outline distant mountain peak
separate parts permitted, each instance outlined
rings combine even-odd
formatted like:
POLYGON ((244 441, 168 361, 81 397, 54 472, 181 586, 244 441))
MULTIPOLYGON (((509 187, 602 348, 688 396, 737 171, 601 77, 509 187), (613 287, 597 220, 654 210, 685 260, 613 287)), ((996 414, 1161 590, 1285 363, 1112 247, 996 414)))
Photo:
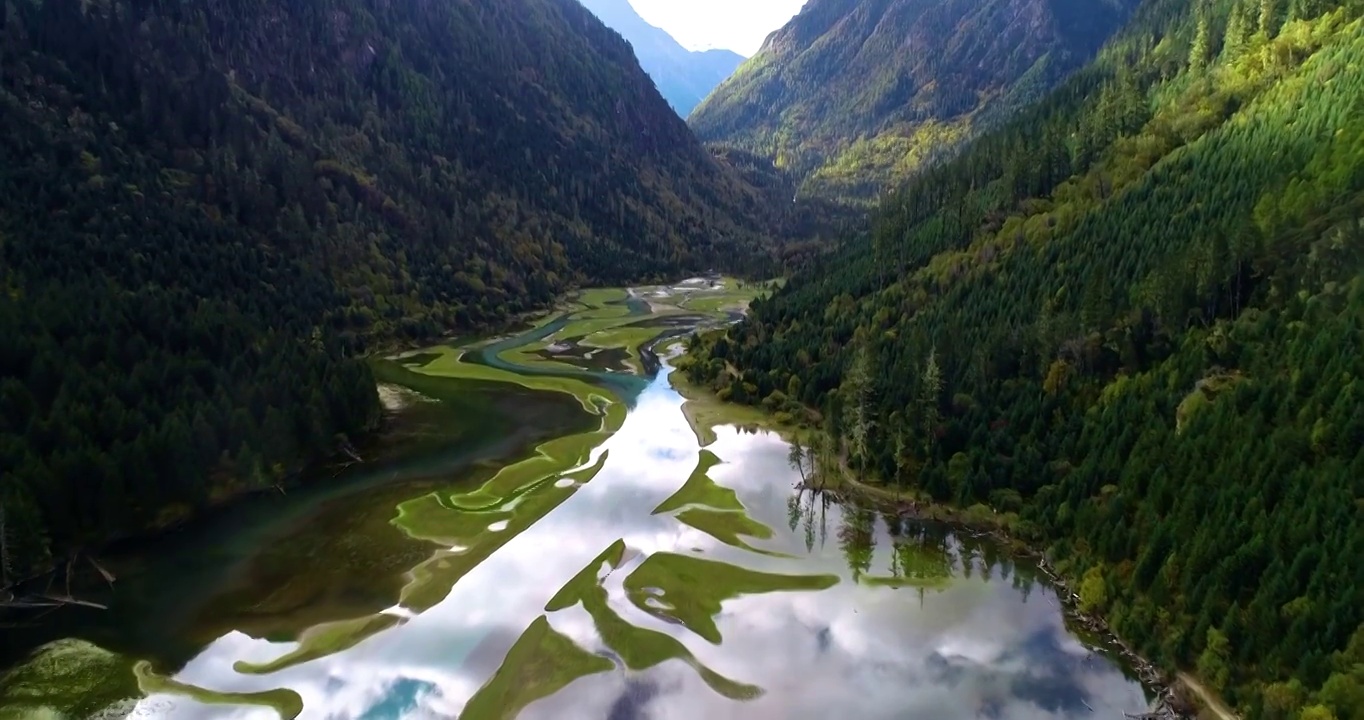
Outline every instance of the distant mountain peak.
POLYGON ((1096 2, 1085 0, 810 0, 793 19, 766 38, 761 50, 698 106, 688 121, 703 140, 731 143, 768 156, 805 178, 803 193, 870 199, 892 182, 946 157, 973 135, 1044 93, 1087 60, 1121 23, 1136 0, 1096 2))
POLYGON ((743 56, 726 49, 715 48, 693 51, 686 48, 664 30, 651 24, 638 14, 628 0, 582 0, 582 4, 605 24, 623 36, 631 45, 643 69, 650 75, 659 91, 679 115, 684 117, 744 61, 743 56))

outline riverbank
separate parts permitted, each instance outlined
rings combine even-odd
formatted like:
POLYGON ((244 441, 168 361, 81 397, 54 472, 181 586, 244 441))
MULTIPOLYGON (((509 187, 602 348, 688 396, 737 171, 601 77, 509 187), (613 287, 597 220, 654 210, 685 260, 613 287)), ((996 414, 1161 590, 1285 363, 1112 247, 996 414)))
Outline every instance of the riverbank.
POLYGON ((981 503, 964 508, 936 502, 911 489, 894 489, 875 486, 858 480, 845 465, 841 463, 841 472, 828 483, 814 483, 820 491, 836 493, 839 498, 860 500, 903 518, 945 523, 975 537, 990 536, 1016 558, 1034 564, 1048 579, 1057 592, 1067 618, 1101 641, 1105 648, 1123 658, 1145 688, 1156 696, 1144 720, 1159 720, 1196 717, 1196 711, 1188 701, 1187 692, 1198 694, 1134 649, 1112 630, 1102 615, 1084 610, 1077 590, 1078 582, 1057 572, 1042 549, 1018 536, 1015 530, 1018 518, 1015 513, 1001 513, 981 503))
MULTIPOLYGON (((1110 650, 1123 658, 1154 698, 1147 715, 1129 716, 1147 720, 1170 720, 1200 717, 1203 709, 1220 720, 1240 720, 1216 694, 1185 671, 1164 669, 1140 654, 1110 628, 1104 617, 1081 609, 1077 579, 1060 575, 1048 560, 1044 549, 1017 536, 1017 513, 1001 513, 981 503, 966 508, 935 502, 913 488, 892 488, 862 482, 841 460, 834 466, 839 469, 816 480, 813 473, 803 486, 813 491, 831 494, 835 499, 860 502, 906 519, 945 523, 976 537, 989 535, 1018 558, 1035 564, 1057 591, 1068 619, 1104 642, 1110 650)), ((688 400, 682 409, 703 447, 714 440, 714 427, 727 424, 775 432, 799 446, 810 442, 817 431, 793 422, 783 422, 764 408, 725 402, 708 388, 692 383, 676 371, 671 378, 673 387, 688 400)))
MULTIPOLYGON (((349 438, 341 438, 329 451, 310 458, 300 458, 278 476, 257 484, 219 470, 206 479, 207 489, 201 502, 170 504, 158 509, 154 522, 103 538, 68 555, 53 557, 45 570, 0 586, 0 624, 12 620, 11 616, 81 604, 90 593, 117 583, 117 574, 109 575, 104 568, 104 557, 158 542, 260 498, 287 494, 370 464, 407 431, 398 420, 404 405, 423 394, 394 389, 402 383, 395 382, 392 359, 418 350, 392 342, 380 342, 369 357, 383 411, 371 426, 349 438)), ((447 335, 428 341, 444 349, 478 346, 482 342, 542 326, 567 313, 595 314, 607 326, 629 322, 629 292, 622 288, 575 289, 550 307, 509 317, 499 328, 447 335)), ((572 388, 557 388, 577 397, 589 413, 594 412, 592 393, 580 385, 572 388)), ((466 379, 505 382, 511 374, 474 372, 461 373, 466 379)), ((726 291, 712 294, 728 298, 734 293, 724 285, 737 285, 738 281, 722 277, 719 281, 726 291)), ((544 381, 520 384, 532 389, 546 389, 544 381)), ((454 395, 438 398, 445 403, 459 401, 454 395)), ((482 408, 468 407, 470 415, 478 415, 482 408)), ((592 329, 589 325, 577 329, 584 333, 592 329)), ((0 652, 0 667, 7 655, 0 652)))

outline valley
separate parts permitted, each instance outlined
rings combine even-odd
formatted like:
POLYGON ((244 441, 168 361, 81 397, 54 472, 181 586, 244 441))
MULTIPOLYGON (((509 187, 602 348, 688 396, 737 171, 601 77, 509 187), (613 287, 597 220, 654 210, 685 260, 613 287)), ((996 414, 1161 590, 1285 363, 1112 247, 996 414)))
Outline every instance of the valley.
POLYGON ((691 53, 641 18, 647 0, 182 0, 0 0, 0 532, 0 719, 237 718, 888 718, 1364 720, 1364 254, 1364 0, 810 0, 780 29, 756 25, 746 3, 647 13, 704 47, 723 33, 758 54, 691 53))

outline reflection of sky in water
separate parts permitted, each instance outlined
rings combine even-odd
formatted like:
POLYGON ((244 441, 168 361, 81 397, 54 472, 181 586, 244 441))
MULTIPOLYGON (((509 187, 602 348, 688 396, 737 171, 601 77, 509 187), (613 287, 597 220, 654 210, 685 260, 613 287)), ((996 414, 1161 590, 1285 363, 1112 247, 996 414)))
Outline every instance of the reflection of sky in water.
MULTIPOLYGON (((737 703, 712 692, 689 665, 673 660, 641 673, 610 672, 584 678, 527 708, 522 718, 602 720, 725 718, 1000 718, 1034 720, 1116 714, 1146 707, 1140 688, 1065 633, 1053 592, 1038 588, 1026 597, 1008 581, 984 582, 978 572, 939 591, 866 587, 852 582, 838 539, 840 508, 829 506, 808 554, 802 526, 789 530, 788 502, 797 473, 786 464, 786 445, 776 436, 721 430, 712 450, 725 462, 709 471, 717 482, 737 489, 754 517, 775 529, 777 537, 753 545, 797 555, 799 559, 762 556, 732 548, 667 516, 650 516, 652 509, 679 488, 694 468, 699 453, 676 396, 660 378, 641 396, 623 428, 603 445, 610 458, 596 478, 461 579, 443 603, 348 650, 263 677, 237 674, 233 662, 272 660, 295 647, 232 633, 216 640, 175 676, 184 682, 220 691, 257 691, 287 686, 304 697, 304 718, 380 720, 452 717, 496 670, 508 649, 560 587, 619 537, 640 554, 606 580, 612 610, 631 623, 673 635, 714 672, 767 690, 756 701, 737 703), (648 554, 660 551, 689 552, 700 547, 708 556, 767 571, 840 574, 845 581, 823 592, 750 595, 726 602, 716 622, 725 640, 720 647, 643 612, 625 600, 621 580, 648 554)), ((266 708, 212 706, 160 695, 160 708, 172 702, 175 710, 142 715, 182 718, 274 718, 266 708)), ((552 627, 587 649, 610 656, 581 605, 550 615, 552 627)), ((886 525, 877 518, 868 574, 890 574, 895 553, 886 525)))

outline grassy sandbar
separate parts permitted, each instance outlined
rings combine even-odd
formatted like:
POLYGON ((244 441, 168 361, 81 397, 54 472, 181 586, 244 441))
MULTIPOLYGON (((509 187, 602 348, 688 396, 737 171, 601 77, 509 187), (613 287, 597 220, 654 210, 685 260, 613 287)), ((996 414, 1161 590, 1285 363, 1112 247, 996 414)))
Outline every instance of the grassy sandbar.
POLYGON ((742 511, 744 507, 734 490, 717 484, 708 474, 709 470, 722 462, 711 450, 702 450, 699 455, 698 464, 682 487, 653 510, 655 515, 674 511, 695 504, 721 510, 735 510, 742 511))
POLYGON ((610 608, 607 593, 598 576, 603 563, 609 563, 612 569, 619 567, 626 548, 622 539, 618 541, 590 563, 557 593, 547 606, 546 610, 557 611, 581 603, 590 616, 604 644, 615 652, 628 670, 642 671, 670 660, 679 660, 691 666, 712 689, 723 696, 736 700, 751 699, 762 694, 761 688, 733 680, 717 673, 699 661, 680 641, 668 634, 631 624, 610 608))
POLYGON ((526 706, 539 699, 550 696, 579 678, 613 669, 614 665, 610 660, 584 650, 567 637, 553 629, 545 616, 541 615, 530 624, 510 650, 501 666, 470 700, 460 716, 464 720, 508 720, 517 716, 526 706))
POLYGON ((293 720, 303 712, 303 700, 295 691, 282 688, 253 692, 226 692, 210 690, 180 682, 155 673, 147 661, 139 661, 133 668, 141 690, 146 693, 173 694, 188 697, 200 703, 218 705, 249 705, 269 707, 275 710, 283 720, 293 720))
POLYGON ((782 556, 783 554, 754 547, 744 540, 744 536, 759 539, 769 539, 773 537, 773 530, 766 525, 753 519, 743 511, 720 510, 698 507, 692 507, 683 511, 676 516, 679 521, 705 533, 730 546, 766 555, 782 556))
POLYGON ((294 650, 268 662, 256 663, 241 661, 234 663, 233 670, 245 674, 268 674, 353 647, 366 638, 405 622, 404 618, 389 614, 379 613, 368 616, 317 625, 306 630, 299 639, 298 646, 294 650))
POLYGON ((723 602, 743 595, 785 591, 824 590, 839 583, 837 575, 787 575, 761 572, 722 562, 691 556, 660 552, 648 557, 623 582, 631 602, 641 610, 666 621, 678 622, 713 644, 721 643, 721 636, 713 618, 720 612, 723 602), (660 600, 664 604, 648 603, 650 599, 660 600))

